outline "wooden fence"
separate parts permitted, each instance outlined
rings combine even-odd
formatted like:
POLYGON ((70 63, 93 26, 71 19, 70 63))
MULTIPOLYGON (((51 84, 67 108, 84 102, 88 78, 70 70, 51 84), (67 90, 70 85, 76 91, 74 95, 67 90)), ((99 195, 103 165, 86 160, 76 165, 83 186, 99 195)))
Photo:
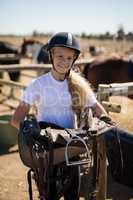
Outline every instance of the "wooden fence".
POLYGON ((118 112, 118 114, 121 110, 121 106, 116 104, 111 104, 109 101, 109 97, 112 96, 119 96, 123 95, 124 96, 133 95, 133 82, 130 82, 126 83, 120 83, 104 84, 99 84, 97 95, 97 98, 103 105, 108 112, 110 111, 113 112, 118 112))
MULTIPOLYGON (((108 112, 118 112, 118 114, 121 110, 121 106, 116 104, 112 104, 109 102, 109 98, 110 96, 119 95, 126 95, 133 94, 133 82, 128 82, 130 83, 123 83, 115 84, 117 83, 109 84, 100 84, 98 90, 97 94, 97 98, 103 105, 108 112)), ((51 64, 14 64, 12 65, 0 65, 0 72, 4 72, 19 71, 17 70, 21 71, 21 75, 28 76, 29 78, 33 78, 36 77, 29 74, 24 74, 23 70, 24 71, 29 71, 29 70, 46 73, 47 72, 51 69, 51 64)), ((11 86, 12 88, 16 87, 15 88, 25 89, 26 85, 24 85, 24 84, 11 81, 7 81, 2 79, 0 79, 0 84, 5 85, 11 86)), ((79 61, 74 64, 77 65, 78 65, 90 62, 89 60, 86 61, 82 60, 84 61, 79 61)))

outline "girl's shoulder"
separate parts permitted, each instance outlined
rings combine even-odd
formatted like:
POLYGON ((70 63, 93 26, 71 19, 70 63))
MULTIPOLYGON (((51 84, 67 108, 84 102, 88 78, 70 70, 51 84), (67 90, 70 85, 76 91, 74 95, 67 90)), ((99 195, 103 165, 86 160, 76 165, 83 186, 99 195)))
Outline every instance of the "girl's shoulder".
POLYGON ((47 73, 45 74, 40 76, 34 79, 29 83, 28 88, 30 88, 34 89, 39 90, 39 88, 43 87, 43 88, 48 85, 49 80, 48 82, 49 78, 49 73, 47 73))
POLYGON ((71 71, 69 81, 73 84, 79 86, 81 88, 87 88, 85 87, 90 88, 90 85, 88 81, 80 74, 73 71, 71 71))
POLYGON ((40 83, 38 84, 42 83, 41 84, 47 83, 47 82, 50 78, 50 73, 49 72, 47 73, 42 75, 33 80, 34 83, 36 84, 40 83))

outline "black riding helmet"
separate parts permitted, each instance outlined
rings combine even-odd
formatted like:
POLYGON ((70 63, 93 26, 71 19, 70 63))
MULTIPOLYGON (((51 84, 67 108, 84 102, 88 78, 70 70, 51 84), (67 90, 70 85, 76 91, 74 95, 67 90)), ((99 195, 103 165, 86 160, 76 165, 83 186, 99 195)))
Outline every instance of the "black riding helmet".
MULTIPOLYGON (((79 42, 76 37, 71 34, 72 33, 64 32, 60 32, 56 34, 55 34, 50 40, 48 44, 47 50, 48 50, 50 54, 52 53, 50 52, 52 48, 57 47, 65 47, 75 50, 76 54, 76 56, 73 62, 74 63, 78 57, 80 53, 80 46, 79 42)), ((49 56, 51 57, 51 55, 49 56)))

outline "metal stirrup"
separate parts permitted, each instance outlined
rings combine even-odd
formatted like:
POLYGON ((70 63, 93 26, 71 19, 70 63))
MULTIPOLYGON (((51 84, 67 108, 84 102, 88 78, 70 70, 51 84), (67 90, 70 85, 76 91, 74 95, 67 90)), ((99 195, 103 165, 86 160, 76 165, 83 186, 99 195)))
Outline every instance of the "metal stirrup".
POLYGON ((88 149, 87 145, 84 140, 80 137, 76 135, 74 137, 73 135, 67 143, 65 149, 65 155, 66 165, 68 166, 81 165, 88 164, 90 161, 89 157, 90 157, 89 149, 88 149), (79 141, 81 142, 86 150, 88 159, 85 161, 80 161, 82 160, 76 161, 69 161, 68 150, 69 147, 72 142, 74 142, 75 140, 76 142, 79 141))

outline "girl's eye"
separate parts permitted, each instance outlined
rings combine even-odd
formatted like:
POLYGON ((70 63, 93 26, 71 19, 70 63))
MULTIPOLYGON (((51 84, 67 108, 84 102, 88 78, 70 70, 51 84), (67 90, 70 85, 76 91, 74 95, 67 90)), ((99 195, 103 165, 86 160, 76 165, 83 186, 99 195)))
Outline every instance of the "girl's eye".
POLYGON ((59 55, 56 57, 61 59, 62 57, 63 56, 59 55))
POLYGON ((70 57, 69 56, 68 61, 72 61, 73 59, 74 58, 70 57))

